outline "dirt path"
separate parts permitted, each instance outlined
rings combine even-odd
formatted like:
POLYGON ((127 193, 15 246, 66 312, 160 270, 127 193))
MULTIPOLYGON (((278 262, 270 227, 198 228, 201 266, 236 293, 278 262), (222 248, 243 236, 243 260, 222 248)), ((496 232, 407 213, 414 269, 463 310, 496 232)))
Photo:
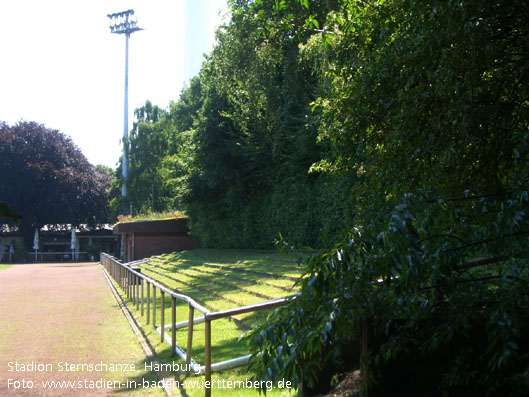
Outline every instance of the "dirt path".
POLYGON ((111 292, 98 265, 93 263, 78 264, 52 264, 16 265, 0 272, 0 395, 54 395, 109 395, 113 389, 121 395, 128 394, 140 395, 151 394, 160 395, 160 390, 153 389, 147 390, 133 384, 127 389, 127 379, 140 383, 144 379, 152 379, 152 374, 146 373, 144 366, 145 357, 111 292), (44 381, 73 381, 64 388, 45 388, 44 381), (119 383, 120 387, 110 387, 102 381, 119 383), (75 365, 69 368, 66 363, 75 365))

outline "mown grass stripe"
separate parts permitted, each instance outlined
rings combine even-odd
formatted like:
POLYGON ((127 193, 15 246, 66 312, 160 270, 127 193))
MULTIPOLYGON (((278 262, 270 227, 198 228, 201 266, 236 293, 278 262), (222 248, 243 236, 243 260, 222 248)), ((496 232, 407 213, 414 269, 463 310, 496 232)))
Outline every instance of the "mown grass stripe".
POLYGON ((241 269, 228 266, 220 265, 208 264, 204 263, 203 266, 219 269, 225 270, 229 270, 234 272, 246 274, 253 274, 267 278, 280 279, 288 279, 293 281, 297 281, 300 277, 295 277, 284 275, 278 275, 262 272, 250 270, 241 269))
POLYGON ((151 258, 151 262, 155 262, 167 265, 173 265, 177 263, 179 268, 187 268, 201 266, 228 266, 232 268, 242 270, 240 269, 246 270, 250 267, 258 270, 248 270, 250 271, 259 272, 263 274, 267 274, 271 277, 276 277, 296 279, 303 275, 303 270, 300 268, 294 268, 286 266, 285 267, 270 265, 265 263, 261 264, 256 262, 250 263, 238 261, 224 261, 218 260, 215 262, 189 261, 187 260, 183 263, 176 258, 166 257, 157 257, 151 258), (290 273, 292 275, 284 274, 286 273, 290 273))
POLYGON ((255 282, 282 290, 288 293, 292 293, 295 288, 293 287, 285 287, 273 284, 256 278, 248 279, 243 278, 232 275, 227 272, 221 271, 215 272, 203 269, 193 267, 192 270, 202 273, 214 275, 220 274, 224 277, 231 279, 237 282, 241 282, 247 284, 255 285, 255 282))
MULTIPOLYGON (((206 280, 202 277, 193 275, 188 273, 184 271, 175 269, 173 272, 177 274, 182 274, 196 280, 199 280, 205 283, 209 283, 230 288, 234 288, 242 291, 246 293, 265 300, 269 300, 274 299, 274 297, 257 292, 248 290, 237 285, 232 283, 226 283, 221 281, 213 280, 206 280)), ((149 263, 149 265, 154 267, 163 269, 163 267, 149 263)), ((192 268, 188 270, 193 270, 192 268)))
MULTIPOLYGON (((188 270, 192 270, 209 274, 220 274, 224 277, 231 278, 238 280, 244 280, 246 283, 254 285, 253 281, 262 285, 266 285, 271 287, 280 289, 290 294, 298 288, 294 288, 294 282, 290 280, 279 278, 268 278, 265 280, 257 275, 250 273, 243 274, 245 278, 236 276, 230 270, 220 269, 211 270, 211 268, 207 269, 206 265, 202 264, 194 266, 186 265, 181 266, 180 264, 169 263, 157 261, 156 262, 160 267, 165 269, 170 272, 175 271, 181 268, 188 270)), ((273 297, 279 297, 283 295, 282 293, 280 294, 273 297)))
MULTIPOLYGON (((202 293, 208 295, 213 295, 217 297, 230 302, 238 306, 244 306, 244 304, 240 302, 235 301, 220 294, 210 289, 204 289, 190 283, 186 282, 156 271, 149 267, 148 270, 152 273, 159 275, 176 282, 185 285, 202 293)), ((141 267, 144 268, 146 264, 141 267)), ((199 303, 201 302, 196 301, 199 303)))
MULTIPOLYGON (((174 253, 170 255, 177 257, 181 256, 197 258, 205 258, 226 259, 231 262, 238 261, 252 260, 273 262, 280 263, 291 263, 298 264, 298 259, 293 255, 286 255, 271 251, 234 250, 224 249, 219 250, 211 249, 196 249, 183 253, 174 253)), ((307 252, 299 252, 299 254, 307 252)))

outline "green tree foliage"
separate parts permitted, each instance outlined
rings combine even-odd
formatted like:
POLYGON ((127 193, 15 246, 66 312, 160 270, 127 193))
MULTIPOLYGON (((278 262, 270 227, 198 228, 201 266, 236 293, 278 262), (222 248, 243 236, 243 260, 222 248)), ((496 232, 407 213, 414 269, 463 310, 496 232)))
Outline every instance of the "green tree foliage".
POLYGON ((403 0, 367 1, 342 0, 339 9, 329 14, 320 34, 314 35, 303 46, 302 57, 312 62, 318 73, 322 95, 315 102, 315 110, 320 117, 319 140, 330 150, 313 168, 331 173, 354 172, 359 179, 353 190, 356 199, 355 224, 348 239, 329 251, 310 259, 300 298, 272 315, 267 324, 251 332, 250 343, 256 353, 256 362, 260 378, 273 379, 289 378, 308 391, 315 391, 333 363, 347 360, 346 353, 357 354, 360 324, 368 323, 373 342, 367 364, 369 385, 382 380, 392 392, 414 383, 403 377, 392 385, 387 368, 436 368, 408 394, 458 394, 521 395, 529 393, 528 293, 529 271, 527 255, 529 168, 529 119, 528 6, 525 2, 453 1, 420 2, 403 0))
POLYGON ((23 217, 20 226, 23 232, 30 236, 34 228, 39 228, 46 224, 86 224, 90 226, 108 222, 108 194, 110 178, 90 164, 84 156, 68 137, 56 130, 49 129, 42 125, 34 122, 20 122, 12 127, 3 123, 0 127, 0 168, 2 172, 0 183, 0 200, 7 202, 23 217))
POLYGON ((217 44, 198 75, 166 111, 148 103, 136 111, 137 121, 131 134, 131 177, 129 189, 136 207, 145 211, 184 208, 191 217, 193 234, 207 247, 269 247, 281 232, 289 245, 326 246, 320 231, 334 242, 348 226, 347 240, 309 260, 300 298, 272 315, 269 322, 249 334, 260 378, 270 379, 288 378, 312 393, 331 381, 324 373, 340 372, 340 364, 357 355, 360 324, 367 323, 374 343, 366 363, 369 384, 379 381, 391 385, 388 369, 435 366, 437 373, 415 391, 420 395, 434 393, 526 394, 529 387, 527 264, 529 157, 528 2, 375 0, 231 0, 231 21, 217 32, 217 44))
MULTIPOLYGON (((168 110, 153 105, 150 101, 146 101, 145 105, 135 110, 135 121, 129 137, 129 152, 128 201, 132 206, 135 213, 143 213, 162 212, 182 209, 182 197, 187 188, 187 182, 190 172, 191 156, 192 148, 191 137, 193 133, 192 126, 202 102, 200 81, 196 78, 191 80, 190 85, 182 90, 178 103, 171 103, 168 110)), ((122 205, 121 201, 122 169, 120 164, 115 172, 116 179, 113 184, 111 196, 112 216, 117 217, 121 212, 122 205)))
POLYGON ((509 190, 519 178, 520 166, 526 162, 528 111, 526 24, 527 8, 524 2, 493 3, 483 1, 439 2, 384 1, 371 3, 345 1, 339 13, 330 14, 328 24, 333 33, 317 36, 306 51, 325 55, 323 67, 329 69, 324 78, 332 82, 330 90, 318 102, 324 122, 320 131, 320 139, 328 140, 333 148, 332 164, 338 167, 354 169, 362 173, 364 181, 382 195, 398 198, 404 193, 419 189, 432 190, 430 197, 458 195, 467 188, 487 195, 509 190))
POLYGON ((166 112, 157 106, 153 106, 149 100, 145 105, 134 111, 136 120, 130 135, 129 156, 129 175, 128 188, 129 200, 138 211, 145 212, 156 211, 161 206, 160 199, 160 186, 158 172, 161 161, 168 151, 170 142, 170 137, 167 126, 168 120, 166 112))
POLYGON ((0 221, 2 217, 3 218, 6 218, 10 220, 13 220, 18 224, 22 218, 14 209, 5 203, 4 202, 0 202, 0 221))
POLYGON ((352 211, 350 188, 356 177, 308 175, 309 167, 320 158, 323 148, 316 142, 318 121, 311 112, 311 104, 318 96, 319 82, 310 62, 303 61, 299 55, 299 46, 316 32, 306 26, 318 26, 318 14, 323 17, 337 2, 322 0, 312 12, 292 2, 258 1, 233 1, 232 6, 232 21, 218 32, 216 45, 201 71, 203 103, 194 123, 194 152, 188 192, 185 199, 194 232, 205 246, 242 247, 270 247, 280 233, 297 245, 323 245, 320 230, 334 237, 344 229, 352 211), (337 199, 346 199, 336 206, 337 199), (324 217, 331 212, 332 218, 324 217))
MULTIPOLYGON (((164 111, 148 102, 134 113, 137 120, 130 135, 130 154, 128 191, 134 211, 145 212, 184 209, 191 218, 193 233, 205 246, 224 247, 272 247, 280 233, 293 244, 319 246, 326 244, 324 236, 334 240, 343 233, 352 218, 355 200, 352 189, 358 178, 355 173, 345 172, 338 175, 309 173, 309 169, 328 149, 328 143, 318 144, 317 139, 320 116, 310 111, 321 90, 320 80, 312 62, 300 57, 300 45, 316 34, 327 13, 338 5, 337 1, 321 1, 310 10, 293 2, 268 1, 231 1, 232 21, 217 32, 217 45, 205 61, 201 71, 182 92, 178 101, 164 111)), ((121 179, 119 167, 113 193, 112 208, 121 208, 119 189, 121 179)))
POLYGON ((272 314, 267 323, 250 333, 250 344, 257 353, 255 363, 259 379, 274 380, 288 378, 309 393, 321 392, 330 386, 331 376, 359 360, 360 328, 366 322, 370 330, 370 356, 366 362, 370 387, 383 380, 385 393, 413 395, 439 394, 458 395, 525 395, 529 389, 527 379, 529 368, 529 318, 527 314, 529 271, 526 247, 529 233, 528 196, 526 191, 520 195, 501 200, 470 197, 451 202, 425 203, 408 194, 395 209, 387 225, 379 229, 352 229, 348 240, 335 246, 332 250, 310 258, 300 297, 272 314), (489 222, 475 222, 484 215, 489 222))

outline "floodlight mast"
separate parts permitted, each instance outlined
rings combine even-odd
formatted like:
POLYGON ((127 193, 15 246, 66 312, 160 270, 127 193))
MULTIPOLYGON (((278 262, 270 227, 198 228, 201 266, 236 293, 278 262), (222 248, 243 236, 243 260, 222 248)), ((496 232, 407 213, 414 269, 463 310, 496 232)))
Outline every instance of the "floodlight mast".
POLYGON ((109 14, 107 14, 110 22, 110 29, 111 33, 120 34, 125 34, 126 39, 125 60, 125 77, 124 100, 124 119, 123 142, 122 169, 123 182, 122 189, 122 208, 124 214, 127 209, 127 190, 128 168, 128 78, 129 38, 132 33, 143 29, 138 27, 137 21, 134 16, 134 10, 130 9, 130 10, 109 14))

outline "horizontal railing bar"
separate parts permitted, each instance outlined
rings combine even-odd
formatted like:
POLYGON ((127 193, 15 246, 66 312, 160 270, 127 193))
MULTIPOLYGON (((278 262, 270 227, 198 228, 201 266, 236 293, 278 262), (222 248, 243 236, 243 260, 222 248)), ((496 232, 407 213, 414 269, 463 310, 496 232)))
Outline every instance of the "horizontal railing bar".
MULTIPOLYGON (((248 363, 252 356, 252 354, 243 356, 217 363, 211 364, 211 372, 219 372, 228 369, 242 366, 248 363)), ((199 366, 200 370, 199 375, 203 375, 205 372, 205 368, 204 364, 199 366)))
MULTIPOLYGON (((58 252, 52 251, 43 251, 39 250, 37 251, 38 255, 47 255, 66 254, 70 255, 72 254, 72 250, 68 251, 56 251, 58 252)), ((76 251, 77 254, 86 254, 89 252, 83 251, 76 251)), ((28 254, 34 254, 35 249, 31 251, 28 251, 28 254)))
POLYGON ((130 262, 128 262, 125 264, 124 265, 128 267, 139 265, 140 265, 147 262, 145 259, 141 259, 143 260, 138 260, 130 262))
POLYGON ((295 299, 300 294, 296 294, 289 297, 285 297, 267 301, 251 305, 241 307, 218 312, 212 312, 205 313, 205 319, 210 321, 244 313, 261 310, 277 307, 286 304, 289 298, 295 299))
MULTIPOLYGON (((187 320, 181 322, 175 323, 175 329, 179 329, 183 328, 188 327, 189 321, 187 320)), ((198 317, 193 320, 193 324, 199 324, 204 323, 205 319, 205 317, 198 317)), ((166 325, 165 328, 166 330, 172 328, 172 325, 170 324, 168 325, 166 325)))

